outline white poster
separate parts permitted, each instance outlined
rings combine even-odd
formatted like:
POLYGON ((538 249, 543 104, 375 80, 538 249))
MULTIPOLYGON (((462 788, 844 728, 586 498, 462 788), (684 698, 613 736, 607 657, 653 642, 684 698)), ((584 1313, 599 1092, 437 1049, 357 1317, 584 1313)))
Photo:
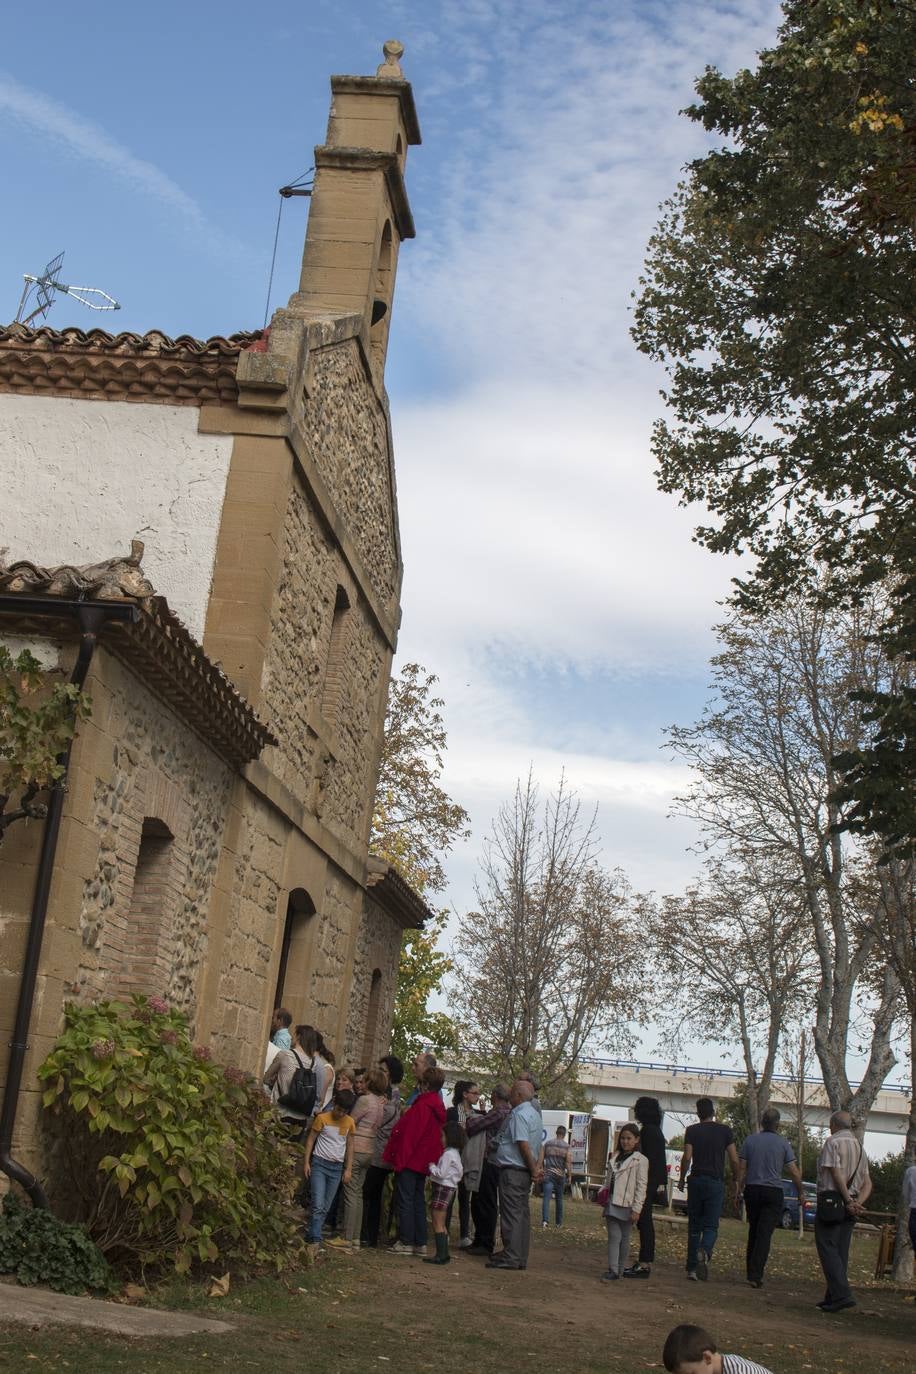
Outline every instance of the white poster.
POLYGON ((571 1119, 570 1136, 570 1145, 571 1169, 574 1174, 584 1174, 586 1170, 586 1157, 588 1130, 590 1121, 590 1114, 574 1114, 571 1119))

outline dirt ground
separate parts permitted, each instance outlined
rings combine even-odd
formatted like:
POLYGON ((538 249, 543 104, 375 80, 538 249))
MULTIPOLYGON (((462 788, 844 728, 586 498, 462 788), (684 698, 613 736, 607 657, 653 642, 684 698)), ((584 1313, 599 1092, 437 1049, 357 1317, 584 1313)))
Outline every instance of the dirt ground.
POLYGON ((777 1232, 764 1289, 752 1291, 743 1280, 744 1226, 734 1221, 724 1223, 708 1284, 688 1283, 683 1269, 684 1223, 659 1224, 659 1258, 650 1280, 600 1284, 604 1261, 602 1220, 596 1207, 573 1203, 563 1230, 541 1231, 535 1203, 530 1269, 523 1273, 486 1270, 482 1260, 458 1255, 443 1269, 381 1252, 326 1256, 314 1270, 233 1288, 226 1299, 207 1300, 202 1292, 173 1285, 151 1295, 151 1304, 194 1309, 238 1323, 233 1334, 169 1341, 128 1341, 61 1330, 34 1331, 10 1327, 0 1330, 0 1369, 71 1369, 96 1374, 131 1368, 149 1374, 188 1374, 215 1369, 342 1374, 389 1369, 409 1374, 452 1368, 457 1360, 474 1371, 496 1369, 501 1374, 631 1374, 632 1370, 661 1368, 660 1350, 668 1329, 683 1321, 707 1325, 723 1350, 740 1353, 779 1374, 828 1374, 855 1369, 910 1374, 916 1366, 916 1309, 912 1293, 871 1281, 876 1243, 874 1236, 856 1236, 851 1271, 860 1305, 853 1311, 827 1317, 813 1306, 824 1293, 812 1238, 777 1232))

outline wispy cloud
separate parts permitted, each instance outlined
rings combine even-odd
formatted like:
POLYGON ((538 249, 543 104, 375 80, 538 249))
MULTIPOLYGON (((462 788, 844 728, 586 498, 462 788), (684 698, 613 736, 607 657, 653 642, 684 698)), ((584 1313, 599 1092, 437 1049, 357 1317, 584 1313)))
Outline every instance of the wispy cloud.
POLYGON ((210 249, 223 255, 232 256, 238 251, 237 246, 216 226, 210 222, 200 205, 171 178, 153 163, 136 156, 99 126, 39 91, 26 87, 4 73, 0 73, 0 115, 23 125, 48 140, 60 145, 83 160, 103 169, 136 192, 157 202, 205 241, 210 249))

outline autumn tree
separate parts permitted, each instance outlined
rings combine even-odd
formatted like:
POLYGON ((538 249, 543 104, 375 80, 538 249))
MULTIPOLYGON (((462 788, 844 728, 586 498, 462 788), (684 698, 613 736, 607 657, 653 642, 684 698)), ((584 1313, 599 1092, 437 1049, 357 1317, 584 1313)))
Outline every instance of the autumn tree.
POLYGON ((46 671, 31 652, 25 648, 14 655, 6 645, 0 643, 0 842, 8 827, 17 820, 42 818, 47 812, 43 796, 63 774, 61 759, 73 736, 78 720, 89 713, 90 699, 75 686, 46 671))
POLYGON ((816 960, 814 1038, 831 1108, 846 1109, 863 1123, 879 1089, 896 1061, 892 1042, 901 1004, 901 978, 881 952, 888 912, 875 883, 872 858, 837 828, 834 757, 862 738, 862 708, 849 689, 881 687, 887 666, 872 633, 884 610, 877 598, 847 611, 829 611, 799 597, 760 621, 737 613, 718 631, 722 651, 713 659, 715 696, 697 723, 668 732, 674 751, 694 768, 696 781, 681 802, 682 809, 701 823, 709 846, 776 866, 790 877, 802 900, 816 960), (847 1074, 847 1057, 855 1019, 864 1024, 866 1064, 859 1086, 854 1090, 847 1074))
MULTIPOLYGON (((653 447, 660 489, 706 505, 711 517, 695 534, 712 551, 752 553, 755 567, 737 587, 739 605, 762 610, 787 592, 812 586, 820 565, 832 570, 832 594, 854 596, 880 579, 916 581, 916 477, 916 295, 912 283, 916 242, 916 86, 912 79, 916 7, 901 0, 786 0, 777 44, 759 55, 757 69, 728 77, 709 67, 697 83, 698 101, 685 112, 718 142, 690 166, 650 241, 632 332, 639 349, 665 366, 669 379, 665 399, 670 416, 655 425, 653 447)), ((847 764, 846 799, 860 828, 916 842, 916 701, 890 687, 847 764)), ((911 621, 908 649, 916 651, 916 630, 911 621)))
MULTIPOLYGON (((455 843, 469 835, 469 815, 440 786, 447 743, 442 699, 433 692, 438 679, 416 663, 407 664, 392 678, 387 708, 384 739, 370 841, 370 852, 392 864, 420 895, 429 900, 444 891, 447 881, 442 859, 455 843)), ((393 1052, 407 1061, 428 1043, 441 1050, 457 1046, 456 1033, 450 1016, 428 1010, 429 998, 440 992, 453 965, 451 959, 438 948, 447 915, 441 911, 421 930, 405 929, 401 949, 392 1034, 393 1052)))
POLYGON ((757 1123, 768 1103, 785 1025, 812 995, 813 949, 804 895, 795 870, 783 857, 748 850, 709 860, 702 878, 681 895, 642 901, 643 914, 657 960, 659 1009, 656 1015, 670 1043, 677 1044, 686 1033, 735 1045, 742 1057, 747 1079, 743 1088, 751 1123, 757 1123))
POLYGON ((579 799, 563 778, 543 804, 533 776, 517 783, 513 799, 500 808, 485 846, 477 886, 478 908, 460 918, 456 947, 458 966, 454 989, 466 1059, 477 1070, 511 1078, 524 1068, 536 1073, 543 1105, 564 1105, 567 1091, 575 1092, 576 1066, 587 1047, 601 1048, 612 1036, 618 1048, 629 1046, 627 1025, 643 1010, 642 940, 628 883, 620 872, 607 873, 599 864, 594 815, 584 816, 579 799))

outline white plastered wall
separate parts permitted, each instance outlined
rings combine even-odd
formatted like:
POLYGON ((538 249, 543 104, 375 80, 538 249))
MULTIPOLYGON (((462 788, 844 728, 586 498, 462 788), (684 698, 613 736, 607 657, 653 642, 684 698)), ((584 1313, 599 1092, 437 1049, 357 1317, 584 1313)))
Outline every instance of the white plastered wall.
POLYGON ((0 394, 0 549, 6 548, 8 561, 27 559, 43 566, 91 563, 129 553, 133 537, 145 543, 143 570, 197 640, 202 641, 232 443, 231 436, 199 434, 197 407, 0 394))

